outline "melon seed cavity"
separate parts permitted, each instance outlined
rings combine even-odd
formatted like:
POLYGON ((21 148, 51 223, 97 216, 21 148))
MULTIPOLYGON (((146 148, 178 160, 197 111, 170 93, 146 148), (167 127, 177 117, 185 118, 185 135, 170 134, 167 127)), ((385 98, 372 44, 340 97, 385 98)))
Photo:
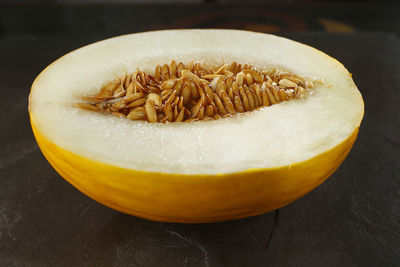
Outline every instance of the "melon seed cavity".
POLYGON ((98 94, 82 97, 83 102, 75 104, 80 108, 113 115, 119 117, 125 117, 132 120, 142 120, 150 122, 191 122, 201 120, 214 120, 229 117, 239 113, 248 112, 292 99, 304 97, 308 90, 314 88, 314 80, 300 77, 278 69, 264 70, 259 70, 247 64, 242 65, 235 62, 214 68, 207 67, 203 64, 191 62, 187 65, 173 61, 168 65, 156 66, 154 76, 139 70, 130 75, 127 75, 105 85, 98 94))

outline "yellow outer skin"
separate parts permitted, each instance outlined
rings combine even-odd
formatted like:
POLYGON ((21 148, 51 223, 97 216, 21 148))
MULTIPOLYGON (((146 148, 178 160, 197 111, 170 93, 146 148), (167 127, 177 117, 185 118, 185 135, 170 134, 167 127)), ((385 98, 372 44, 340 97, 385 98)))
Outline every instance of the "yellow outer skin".
POLYGON ((286 205, 306 194, 324 181, 338 168, 345 158, 353 145, 358 133, 358 128, 345 140, 334 148, 306 161, 283 167, 267 169, 251 169, 243 172, 212 175, 190 175, 146 172, 118 167, 80 156, 64 149, 46 139, 36 128, 32 114, 30 114, 32 128, 39 147, 47 159, 60 175, 82 192, 97 201, 109 207, 122 212, 155 221, 191 223, 216 222, 237 219, 265 213, 286 205))

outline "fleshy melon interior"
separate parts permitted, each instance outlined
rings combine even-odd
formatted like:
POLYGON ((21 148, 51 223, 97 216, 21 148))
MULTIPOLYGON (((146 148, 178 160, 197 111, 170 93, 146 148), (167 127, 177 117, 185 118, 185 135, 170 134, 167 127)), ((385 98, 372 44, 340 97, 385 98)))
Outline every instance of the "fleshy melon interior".
POLYGON ((227 30, 180 30, 152 32, 128 35, 110 39, 84 47, 64 56, 46 68, 33 83, 29 104, 32 123, 44 137, 59 146, 74 153, 91 159, 126 168, 153 172, 195 174, 210 174, 238 172, 253 168, 272 168, 290 165, 310 159, 336 146, 352 134, 360 125, 364 109, 362 97, 347 70, 337 61, 315 49, 287 39, 265 34, 227 30), (317 85, 307 97, 288 101, 247 113, 213 121, 204 121, 185 123, 150 123, 125 119, 79 109, 72 104, 78 102, 81 96, 95 94, 106 83, 138 69, 151 73, 156 65, 170 62, 172 60, 188 63, 193 60, 212 66, 235 62, 252 65, 259 69, 281 67, 299 76, 322 79, 325 83, 317 85))

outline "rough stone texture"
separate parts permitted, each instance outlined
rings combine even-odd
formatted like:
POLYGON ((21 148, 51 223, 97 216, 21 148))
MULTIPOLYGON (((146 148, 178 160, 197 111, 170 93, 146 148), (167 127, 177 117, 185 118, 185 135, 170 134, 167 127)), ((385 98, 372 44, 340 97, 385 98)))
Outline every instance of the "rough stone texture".
POLYGON ((104 37, 99 35, 72 36, 48 35, 16 35, 0 39, 0 96, 2 100, 0 111, 0 266, 268 266, 398 266, 400 262, 400 120, 399 112, 400 88, 400 43, 397 35, 383 34, 360 34, 336 35, 321 33, 288 34, 288 37, 310 44, 339 59, 351 72, 365 99, 366 113, 356 144, 346 160, 336 173, 322 185, 305 197, 278 211, 250 218, 222 223, 189 225, 151 222, 119 213, 97 203, 82 194, 61 178, 47 162, 37 147, 30 128, 27 110, 29 88, 35 76, 49 63, 69 51, 104 37))

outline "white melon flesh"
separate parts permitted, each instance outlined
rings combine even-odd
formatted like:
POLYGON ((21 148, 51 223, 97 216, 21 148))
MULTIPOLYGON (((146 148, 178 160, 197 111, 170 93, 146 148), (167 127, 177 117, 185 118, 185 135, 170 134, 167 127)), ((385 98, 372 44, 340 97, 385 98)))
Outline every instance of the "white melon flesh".
POLYGON ((336 146, 351 135, 360 125, 364 109, 362 97, 348 72, 342 64, 316 49, 287 39, 265 34, 227 30, 175 30, 126 35, 96 43, 74 51, 61 58, 45 69, 35 81, 32 88, 29 105, 32 122, 44 137, 66 150, 84 157, 124 168, 154 172, 192 174, 207 174, 232 173, 254 168, 271 168, 290 165, 310 159, 336 146), (235 62, 252 65, 259 69, 282 67, 299 76, 322 79, 324 83, 313 89, 311 94, 302 99, 291 100, 255 111, 219 120, 184 123, 151 123, 126 119, 79 109, 71 104, 81 102, 80 97, 97 93, 106 83, 138 69, 152 73, 156 64, 170 63, 172 59, 186 64, 193 60, 210 65, 235 62))

